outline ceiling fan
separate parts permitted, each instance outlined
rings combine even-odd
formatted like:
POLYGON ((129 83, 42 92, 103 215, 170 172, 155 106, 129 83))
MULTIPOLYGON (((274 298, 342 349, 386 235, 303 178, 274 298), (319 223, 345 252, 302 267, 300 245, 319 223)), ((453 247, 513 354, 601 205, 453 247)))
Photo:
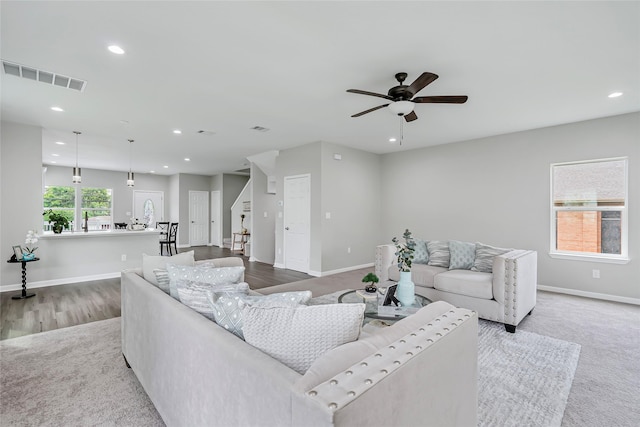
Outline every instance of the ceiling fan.
POLYGON ((413 110, 416 103, 443 103, 462 104, 466 102, 468 98, 467 96, 428 96, 414 97, 414 95, 438 78, 438 75, 427 72, 422 73, 414 82, 407 86, 403 84, 407 77, 407 73, 401 72, 394 76, 400 85, 392 87, 386 95, 355 89, 348 89, 347 92, 379 97, 389 100, 390 102, 361 112, 353 115, 350 117, 358 117, 371 112, 388 106, 393 112, 400 116, 404 116, 405 121, 410 122, 418 118, 416 114, 413 110))

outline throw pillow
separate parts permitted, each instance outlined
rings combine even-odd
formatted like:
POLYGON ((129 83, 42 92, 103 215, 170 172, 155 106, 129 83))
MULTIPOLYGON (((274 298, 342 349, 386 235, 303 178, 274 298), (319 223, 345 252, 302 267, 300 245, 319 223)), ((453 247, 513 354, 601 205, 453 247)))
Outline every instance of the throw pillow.
POLYGON ((142 264, 143 276, 145 280, 157 286, 159 286, 154 270, 157 269, 165 269, 168 262, 169 264, 193 266, 195 262, 194 257, 194 251, 189 251, 182 253, 169 257, 165 256, 151 256, 143 253, 142 264))
POLYGON ((230 284, 214 285, 207 283, 191 281, 183 279, 176 280, 176 286, 180 301, 185 305, 196 311, 211 320, 215 320, 214 310, 209 301, 208 294, 214 290, 218 292, 241 293, 246 294, 249 288, 248 284, 244 282, 236 284, 230 284))
POLYGON ((499 248, 487 245, 478 242, 475 244, 476 250, 475 261, 471 270, 481 272, 492 273, 493 261, 495 256, 501 255, 511 251, 514 249, 499 248))
POLYGON ((414 239, 415 243, 415 246, 413 263, 422 264, 427 264, 429 260, 429 256, 427 248, 427 241, 422 240, 418 239, 414 239))
POLYGON ((170 281, 169 287, 171 296, 179 300, 179 296, 177 291, 176 284, 177 280, 185 280, 195 282, 207 283, 212 285, 229 284, 239 283, 243 276, 245 267, 229 267, 213 268, 202 265, 198 266, 191 266, 168 264, 166 267, 168 272, 170 281))
POLYGON ((334 304, 307 306, 301 305, 294 307, 271 307, 247 306, 242 309, 243 323, 243 331, 246 342, 283 363, 300 374, 304 374, 315 360, 328 351, 343 344, 354 341, 358 338, 363 320, 365 304, 334 304))
POLYGON ((220 326, 244 340, 242 329, 243 324, 242 311, 243 306, 258 306, 262 307, 277 306, 296 306, 300 304, 305 304, 311 299, 312 293, 308 291, 277 293, 265 296, 251 296, 244 293, 238 293, 220 292, 216 290, 208 295, 213 311, 214 320, 220 326))
POLYGON ((474 264, 476 253, 476 246, 474 243, 451 240, 449 241, 450 261, 449 270, 460 269, 469 270, 474 264))
POLYGON ((168 273, 169 272, 165 269, 154 269, 153 271, 155 275, 158 285, 159 288, 163 291, 168 294, 170 293, 170 281, 168 273))
POLYGON ((440 241, 434 240, 427 242, 427 247, 429 255, 428 265, 448 268, 450 261, 450 255, 448 241, 440 241))

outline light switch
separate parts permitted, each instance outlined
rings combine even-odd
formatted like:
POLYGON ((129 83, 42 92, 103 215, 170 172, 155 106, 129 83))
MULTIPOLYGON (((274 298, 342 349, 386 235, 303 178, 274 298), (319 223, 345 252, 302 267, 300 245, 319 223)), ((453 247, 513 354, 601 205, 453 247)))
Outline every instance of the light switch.
POLYGON ((330 212, 326 212, 325 214, 325 218, 327 219, 331 219, 331 214, 330 212))
POLYGON ((282 212, 278 212, 278 218, 282 218, 283 214, 282 216, 282 212))
POLYGON ((268 217, 268 213, 265 211, 263 214, 264 218, 267 218, 268 217))

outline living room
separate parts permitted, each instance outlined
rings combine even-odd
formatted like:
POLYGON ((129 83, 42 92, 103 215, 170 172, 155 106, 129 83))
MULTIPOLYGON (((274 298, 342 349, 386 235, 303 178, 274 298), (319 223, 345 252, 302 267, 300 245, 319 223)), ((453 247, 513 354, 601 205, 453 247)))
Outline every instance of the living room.
MULTIPOLYGON (((183 196, 191 190, 213 191, 218 187, 215 176, 236 176, 237 170, 250 169, 252 195, 251 254, 254 261, 281 267, 286 264, 282 198, 285 177, 311 174, 311 217, 308 274, 323 277, 373 266, 375 246, 388 243, 408 227, 420 239, 480 242, 506 248, 524 248, 538 252, 538 290, 582 297, 597 300, 623 303, 626 310, 640 303, 637 218, 637 201, 639 197, 640 126, 638 2, 552 2, 545 4, 409 4, 335 4, 332 12, 315 3, 306 5, 204 5, 200 14, 193 3, 181 11, 166 2, 152 13, 144 3, 122 6, 131 16, 121 22, 107 4, 83 5, 67 2, 62 11, 41 3, 2 2, 2 59, 88 79, 85 93, 55 97, 67 110, 62 113, 47 111, 59 87, 50 87, 34 104, 20 99, 23 93, 43 92, 38 81, 11 82, 17 77, 3 74, 1 237, 2 255, 9 260, 12 246, 23 242, 26 231, 42 224, 43 166, 70 177, 76 157, 74 139, 69 139, 67 163, 52 163, 56 138, 80 129, 79 146, 85 184, 94 170, 120 174, 124 201, 115 209, 125 212, 130 199, 125 179, 130 166, 127 138, 134 138, 136 189, 155 190, 148 183, 163 180, 168 215, 186 225, 188 213, 172 210, 175 185, 183 196), (551 257, 552 233, 551 168, 554 164, 616 158, 627 160, 626 253, 620 263, 551 257), (101 58, 77 72, 64 64, 72 55, 93 58, 62 35, 43 50, 33 48, 54 27, 69 28, 76 24, 89 35, 100 20, 124 23, 121 35, 102 34, 106 45, 111 36, 126 45, 126 33, 140 31, 130 20, 156 13, 159 23, 149 23, 149 34, 160 34, 159 24, 176 39, 168 48, 184 63, 210 67, 198 81, 216 81, 209 90, 204 83, 186 87, 161 88, 141 85, 138 92, 100 88, 102 100, 91 93, 102 79, 127 80, 122 76, 150 72, 138 57, 135 68, 101 58), (441 76, 419 95, 469 95, 464 105, 415 105, 418 121, 404 122, 387 111, 375 111, 357 119, 348 116, 384 102, 344 91, 352 87, 384 93, 395 84, 394 73, 407 70, 409 83, 427 70, 441 76), (254 13, 280 25, 259 25, 264 39, 237 40, 238 49, 255 55, 236 65, 220 42, 236 17, 254 13), (177 98, 179 106, 206 96, 210 111, 190 121, 187 117, 172 120, 161 129, 156 121, 143 131, 148 116, 157 116, 177 98), (275 194, 266 191, 270 176, 246 159, 269 150, 279 150, 274 164, 275 194), (220 140, 165 138, 174 129, 215 130, 220 140), (393 12, 406 15, 408 34, 396 41, 386 21, 393 12), (36 16, 51 23, 33 30, 43 32, 19 42, 18 31, 36 16), (104 100, 120 108, 89 117, 81 112, 104 100), (364 44, 363 34, 385 32, 370 42, 374 47, 353 48, 353 43, 364 44), (451 37, 461 21, 478 32, 451 37), (221 94, 227 85, 235 91, 249 80, 240 98, 221 94), (351 21, 368 18, 380 25, 362 24, 349 35, 351 21), (310 81, 321 89, 305 89, 303 75, 316 69, 310 81), (309 18, 317 13, 344 31, 327 31, 333 25, 309 18), (192 165, 203 159, 208 168, 192 169, 183 159, 189 154, 192 165), (173 163, 163 163, 157 155, 166 148, 173 163), (180 177, 203 183, 180 188, 180 177), (202 52, 225 59, 205 63, 202 52), (109 120, 112 133, 93 126, 109 120), (248 129, 255 124, 273 129, 265 132, 248 129), (184 56, 178 51, 194 49, 198 55, 184 56), (625 93, 617 98, 607 98, 613 90, 625 93), (288 132, 287 121, 295 122, 297 130, 288 132), (344 36, 348 49, 335 47, 344 36), (402 135, 402 145, 387 138, 402 135), (180 43, 193 39, 194 46, 186 48, 180 43), (109 73, 99 77, 93 67, 109 73), (174 147, 189 147, 195 155, 174 147), (422 37, 427 42, 403 41, 422 37), (198 24, 188 23, 191 14, 198 24)), ((20 270, 5 262, 0 269, 2 290, 20 283, 20 270)), ((34 263, 29 266, 29 282, 52 280, 50 268, 34 263)), ((99 274, 113 273, 128 266, 117 258, 99 274)), ((124 59, 142 51, 142 43, 126 52, 124 59)), ((185 249, 190 243, 185 233, 179 245, 185 249)), ((62 279, 78 276, 69 271, 59 274, 62 279)), ((39 249, 44 264, 47 253, 45 245, 39 249)), ((232 237, 230 224, 223 237, 232 237)), ((635 310, 630 323, 638 324, 635 310)), ((238 28, 261 19, 252 18, 238 28)))

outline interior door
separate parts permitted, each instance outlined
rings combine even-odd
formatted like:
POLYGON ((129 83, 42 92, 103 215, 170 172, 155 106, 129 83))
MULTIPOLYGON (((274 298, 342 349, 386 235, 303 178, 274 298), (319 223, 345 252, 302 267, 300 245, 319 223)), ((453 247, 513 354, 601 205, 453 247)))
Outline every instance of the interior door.
POLYGON ((285 268, 307 273, 310 268, 310 175, 284 177, 284 260, 285 268))
POLYGON ((221 218, 221 196, 220 191, 211 191, 211 229, 210 244, 217 246, 222 247, 222 242, 221 237, 222 233, 221 229, 222 225, 221 218))
POLYGON ((137 219, 153 229, 158 221, 164 221, 164 192, 160 191, 155 191, 133 190, 133 217, 137 219))
POLYGON ((208 191, 189 191, 189 246, 202 246, 207 244, 208 237, 209 206, 208 191))

